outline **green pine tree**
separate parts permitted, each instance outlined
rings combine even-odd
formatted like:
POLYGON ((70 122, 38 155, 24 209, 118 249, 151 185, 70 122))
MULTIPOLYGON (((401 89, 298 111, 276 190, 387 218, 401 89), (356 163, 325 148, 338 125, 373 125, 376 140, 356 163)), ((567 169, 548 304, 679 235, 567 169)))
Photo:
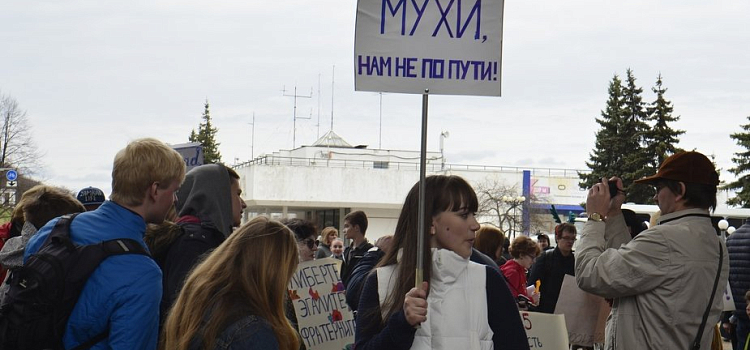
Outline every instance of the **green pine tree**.
POLYGON ((652 202, 653 190, 650 186, 645 186, 633 183, 638 179, 653 174, 656 170, 652 167, 652 162, 644 146, 645 136, 650 127, 646 122, 649 118, 642 97, 643 89, 636 86, 636 79, 631 69, 627 69, 626 74, 627 83, 623 90, 625 110, 618 136, 619 141, 622 145, 622 159, 621 172, 617 174, 622 178, 628 201, 641 204, 652 202))
MULTIPOLYGON (((732 160, 736 167, 727 170, 739 178, 723 186, 722 188, 736 191, 735 196, 726 201, 728 205, 738 205, 744 208, 750 208, 750 124, 740 125, 744 132, 733 133, 729 136, 736 141, 738 145, 742 147, 743 151, 734 153, 732 160), (744 174, 743 177, 739 175, 744 174)), ((747 117, 750 121, 750 116, 747 117)))
POLYGON ((620 169, 623 152, 619 138, 619 129, 625 114, 625 109, 622 82, 619 77, 615 74, 608 87, 609 97, 606 103, 605 110, 601 111, 601 118, 594 118, 600 126, 600 130, 596 134, 595 146, 590 155, 590 161, 585 163, 591 171, 590 173, 578 173, 581 181, 578 185, 582 188, 589 188, 594 184, 600 181, 602 177, 610 177, 614 175, 619 175, 622 171, 621 167, 620 169))
POLYGON ((646 134, 646 144, 647 152, 652 160, 652 168, 657 169, 666 158, 675 153, 682 151, 675 146, 679 141, 679 136, 685 133, 685 131, 672 129, 668 124, 679 120, 679 116, 672 116, 673 108, 671 102, 665 99, 664 95, 667 90, 663 85, 661 73, 659 74, 655 86, 651 89, 656 95, 656 100, 646 109, 649 115, 649 119, 653 122, 653 126, 646 134))
POLYGON ((198 133, 193 129, 189 137, 189 142, 197 142, 201 144, 203 148, 204 158, 204 164, 221 163, 221 155, 218 149, 220 143, 216 142, 215 138, 218 131, 218 128, 212 126, 208 100, 206 100, 202 117, 203 121, 199 124, 198 133))

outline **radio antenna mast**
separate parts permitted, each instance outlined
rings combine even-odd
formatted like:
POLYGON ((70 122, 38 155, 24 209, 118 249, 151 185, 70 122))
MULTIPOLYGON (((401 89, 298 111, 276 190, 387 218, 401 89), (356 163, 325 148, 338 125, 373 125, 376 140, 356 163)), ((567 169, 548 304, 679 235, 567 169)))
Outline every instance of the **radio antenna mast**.
POLYGON ((321 75, 319 72, 318 79, 318 86, 317 107, 317 125, 316 123, 317 129, 317 139, 321 138, 320 137, 320 119, 321 99, 321 75))
POLYGON ((332 93, 331 100, 331 123, 330 130, 333 131, 334 119, 334 95, 335 75, 335 65, 333 65, 332 72, 332 90, 331 95, 332 93))
POLYGON ((287 94, 284 86, 281 92, 283 96, 293 97, 294 101, 293 114, 293 145, 292 149, 296 148, 296 119, 311 119, 311 116, 306 117, 298 117, 296 113, 297 109, 297 98, 312 98, 312 89, 311 87, 309 95, 299 95, 297 92, 297 86, 295 85, 293 94, 287 94))

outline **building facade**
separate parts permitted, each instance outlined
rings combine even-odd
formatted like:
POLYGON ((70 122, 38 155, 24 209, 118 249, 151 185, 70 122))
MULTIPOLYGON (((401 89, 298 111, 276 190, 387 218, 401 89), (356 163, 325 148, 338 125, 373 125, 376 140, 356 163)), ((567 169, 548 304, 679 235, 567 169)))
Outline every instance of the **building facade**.
MULTIPOLYGON (((243 221, 261 215, 277 219, 284 217, 297 217, 311 220, 321 229, 327 226, 343 227, 343 218, 349 211, 362 210, 368 215, 369 225, 366 236, 371 240, 394 232, 400 210, 407 193, 419 179, 420 151, 369 149, 365 146, 352 146, 330 131, 312 145, 289 150, 281 150, 237 165, 233 168, 240 174, 243 194, 248 206, 243 221)), ((506 231, 510 229, 519 233, 539 230, 548 231, 545 227, 532 228, 530 214, 535 209, 544 213, 553 203, 562 215, 581 213, 580 203, 585 202, 586 191, 578 189, 578 171, 569 169, 535 169, 510 167, 445 164, 440 152, 427 152, 426 175, 447 174, 462 176, 476 189, 498 187, 511 198, 525 197, 523 201, 507 203, 506 210, 513 206, 513 216, 518 225, 502 227, 506 231)), ((492 222, 493 217, 482 217, 480 221, 492 222)))

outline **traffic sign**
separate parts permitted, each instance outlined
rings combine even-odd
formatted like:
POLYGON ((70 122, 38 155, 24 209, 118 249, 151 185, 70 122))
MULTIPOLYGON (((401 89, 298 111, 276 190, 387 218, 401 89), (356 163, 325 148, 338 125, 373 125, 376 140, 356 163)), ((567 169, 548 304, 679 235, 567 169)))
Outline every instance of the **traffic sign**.
POLYGON ((13 188, 17 187, 17 182, 15 181, 7 181, 6 183, 6 187, 9 188, 13 188))
POLYGON ((13 182, 17 180, 18 174, 16 170, 11 169, 6 172, 6 178, 9 182, 13 182))

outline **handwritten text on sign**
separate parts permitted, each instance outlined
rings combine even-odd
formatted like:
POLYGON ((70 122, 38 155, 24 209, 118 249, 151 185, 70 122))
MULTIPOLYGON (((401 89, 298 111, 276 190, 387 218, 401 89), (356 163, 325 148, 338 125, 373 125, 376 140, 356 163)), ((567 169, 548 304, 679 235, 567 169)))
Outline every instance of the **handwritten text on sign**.
POLYGON ((565 320, 562 315, 546 314, 542 313, 521 311, 520 313, 527 336, 529 349, 565 350, 569 350, 568 339, 568 333, 565 324, 565 320))
POLYGON ((340 350, 347 344, 353 343, 354 337, 355 325, 352 313, 345 301, 345 288, 339 277, 341 261, 336 259, 327 258, 301 263, 292 278, 289 285, 289 292, 298 320, 300 336, 307 349, 333 349, 340 350))
POLYGON ((358 0, 355 39, 355 90, 422 93, 426 87, 434 94, 485 95, 500 95, 500 87, 502 36, 503 0, 358 0))

